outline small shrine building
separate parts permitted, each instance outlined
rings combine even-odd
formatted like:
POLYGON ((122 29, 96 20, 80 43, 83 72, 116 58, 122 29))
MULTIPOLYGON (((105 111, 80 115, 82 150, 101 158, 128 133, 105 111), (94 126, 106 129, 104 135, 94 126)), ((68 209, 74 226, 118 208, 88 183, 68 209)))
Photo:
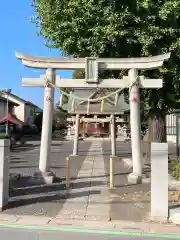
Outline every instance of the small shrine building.
MULTIPOLYGON (((89 136, 93 136, 110 137, 111 132, 110 129, 110 119, 113 115, 115 121, 115 125, 114 129, 116 134, 118 125, 122 125, 129 122, 129 104, 126 103, 123 95, 121 94, 118 98, 117 104, 116 105, 114 97, 110 97, 105 100, 102 107, 102 101, 99 101, 88 103, 88 101, 78 101, 73 104, 73 98, 69 97, 68 102, 64 107, 68 112, 70 116, 68 120, 71 125, 74 125, 76 120, 76 115, 78 115, 80 123, 79 124, 79 135, 84 137, 89 136)), ((73 95, 80 98, 95 99, 103 97, 107 94, 107 89, 93 89, 95 88, 89 89, 76 88, 72 90, 73 95)))

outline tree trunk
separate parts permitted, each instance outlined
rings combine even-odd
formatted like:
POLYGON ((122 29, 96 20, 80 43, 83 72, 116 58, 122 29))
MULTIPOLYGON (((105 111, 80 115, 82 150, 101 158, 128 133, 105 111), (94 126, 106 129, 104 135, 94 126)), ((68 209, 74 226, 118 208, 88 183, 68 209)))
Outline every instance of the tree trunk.
POLYGON ((149 164, 151 161, 151 142, 158 142, 162 143, 166 142, 166 121, 165 114, 155 114, 157 115, 152 115, 149 117, 148 124, 148 128, 146 133, 143 139, 142 146, 142 151, 143 163, 145 164, 149 164))
POLYGON ((160 142, 162 143, 167 141, 166 138, 166 115, 162 112, 155 115, 155 114, 150 116, 148 122, 148 129, 145 135, 143 140, 151 142, 160 142))

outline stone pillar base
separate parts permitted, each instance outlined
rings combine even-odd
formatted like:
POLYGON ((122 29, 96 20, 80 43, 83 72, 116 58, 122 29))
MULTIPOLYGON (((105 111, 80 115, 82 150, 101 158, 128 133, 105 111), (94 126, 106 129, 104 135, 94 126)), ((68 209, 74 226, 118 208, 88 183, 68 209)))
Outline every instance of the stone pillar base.
POLYGON ((130 173, 127 178, 128 178, 128 183, 131 184, 139 184, 143 183, 143 179, 145 179, 149 177, 145 174, 144 173, 140 176, 135 173, 130 173))
POLYGON ((65 139, 69 140, 73 140, 74 138, 74 136, 66 136, 65 139))
POLYGON ((42 173, 40 170, 34 173, 34 177, 40 181, 42 181, 42 183, 47 184, 53 184, 51 183, 55 182, 56 178, 54 174, 55 173, 49 172, 42 173))
POLYGON ((128 183, 131 184, 138 184, 142 183, 142 177, 137 175, 138 174, 132 173, 130 173, 127 178, 128 178, 128 183))

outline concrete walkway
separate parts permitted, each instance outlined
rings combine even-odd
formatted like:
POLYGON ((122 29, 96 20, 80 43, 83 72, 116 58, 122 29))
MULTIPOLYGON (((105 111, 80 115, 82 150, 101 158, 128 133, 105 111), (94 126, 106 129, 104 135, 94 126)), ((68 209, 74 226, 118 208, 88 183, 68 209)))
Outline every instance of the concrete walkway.
POLYGON ((107 178, 105 175, 105 169, 103 156, 101 142, 94 141, 91 146, 88 154, 78 174, 77 179, 73 183, 73 189, 69 192, 68 197, 63 207, 56 217, 58 219, 65 219, 92 220, 104 220, 109 221, 109 212, 110 208, 109 203, 107 182, 107 178), (77 197, 71 198, 72 194, 74 197, 77 193, 77 197))

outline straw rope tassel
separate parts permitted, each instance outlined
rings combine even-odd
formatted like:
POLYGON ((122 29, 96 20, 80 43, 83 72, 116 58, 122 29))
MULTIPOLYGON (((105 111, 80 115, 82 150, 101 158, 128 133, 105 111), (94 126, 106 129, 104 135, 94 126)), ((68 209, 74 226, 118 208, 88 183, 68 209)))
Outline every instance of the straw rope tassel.
POLYGON ((46 77, 45 75, 44 80, 45 87, 48 87, 49 83, 49 80, 47 76, 46 77))
POLYGON ((88 116, 90 112, 90 100, 88 98, 87 111, 88 116))
POLYGON ((63 93, 61 93, 60 100, 60 107, 62 107, 63 103, 63 93))
POLYGON ((104 98, 101 102, 101 112, 105 111, 104 110, 104 98))
POLYGON ((117 93, 116 93, 114 101, 114 105, 117 106, 119 94, 117 93))
POLYGON ((75 112, 75 99, 73 99, 72 102, 71 111, 74 112, 75 112))

